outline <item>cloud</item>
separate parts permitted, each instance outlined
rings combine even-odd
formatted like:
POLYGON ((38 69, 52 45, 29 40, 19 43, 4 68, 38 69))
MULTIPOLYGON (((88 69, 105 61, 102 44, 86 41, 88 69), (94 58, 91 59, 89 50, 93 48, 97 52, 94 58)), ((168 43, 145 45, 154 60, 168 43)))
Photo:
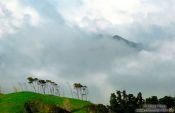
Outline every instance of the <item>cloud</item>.
MULTIPOLYGON (((139 4, 139 2, 138 0, 134 0, 130 3, 128 3, 128 0, 122 0, 124 1, 117 0, 119 1, 114 0, 110 0, 107 2, 103 0, 89 0, 91 1, 82 0, 82 3, 77 7, 72 9, 72 7, 68 8, 60 9, 59 8, 57 9, 61 11, 60 12, 67 20, 72 22, 76 21, 81 26, 83 23, 83 19, 86 18, 90 19, 91 20, 95 20, 99 18, 103 18, 108 21, 109 21, 113 24, 119 24, 126 23, 134 21, 133 20, 130 14, 131 13, 133 13, 134 9, 136 9, 139 4), (69 19, 70 16, 75 18, 72 19, 74 20, 69 19)), ((69 4, 68 2, 67 4, 69 4)))
MULTIPOLYGON (((75 0, 71 1, 67 0, 39 1, 31 0, 27 1, 16 0, 12 1, 0 1, 0 16, 3 17, 0 21, 0 38, 0 70, 1 76, 0 82, 6 91, 13 85, 20 81, 24 81, 29 74, 33 74, 37 77, 45 79, 50 79, 56 81, 64 86, 67 81, 71 83, 77 82, 81 82, 89 87, 90 95, 90 99, 95 102, 108 103, 110 93, 117 89, 126 90, 136 93, 140 91, 144 92, 145 96, 154 95, 166 95, 173 94, 174 78, 174 68, 175 64, 174 59, 175 55, 174 26, 174 20, 172 16, 174 10, 171 6, 175 5, 172 0, 166 2, 162 0, 157 3, 151 0, 133 0, 133 2, 126 0, 121 1, 117 0, 111 0, 107 3, 103 0, 92 0, 88 1, 84 0, 75 0), (142 51, 138 50, 129 46, 124 42, 111 38, 114 33, 122 36, 127 39, 140 42, 146 47, 142 51), (171 10, 167 11, 168 6, 171 10)), ((66 92, 66 96, 70 93, 66 92)))
POLYGON ((29 24, 33 26, 37 26, 42 20, 37 12, 38 11, 35 11, 32 7, 28 6, 23 6, 19 0, 15 0, 13 1, 1 1, 0 4, 0 18, 1 16, 0 25, 1 25, 0 30, 0 36, 1 38, 3 34, 13 33, 17 30, 21 28, 23 26, 27 24, 29 24))
POLYGON ((154 46, 151 51, 145 51, 147 50, 142 51, 136 56, 121 60, 122 64, 117 62, 115 67, 114 70, 114 75, 109 77, 109 83, 113 83, 113 85, 115 85, 122 89, 125 88, 131 91, 140 91, 144 92, 145 95, 150 95, 150 93, 153 95, 160 95, 158 96, 166 95, 170 95, 174 93, 173 88, 174 70, 173 68, 175 64, 174 60, 174 41, 171 40, 171 42, 168 41, 164 42, 160 42, 154 45, 154 46))
POLYGON ((143 32, 143 30, 141 31, 139 27, 143 28, 147 30, 153 26, 157 26, 161 29, 170 26, 174 23, 174 16, 172 15, 174 12, 174 6, 175 4, 173 0, 166 1, 162 0, 156 1, 156 2, 152 0, 132 0, 132 3, 128 0, 110 0, 107 2, 104 0, 85 0, 77 1, 75 0, 71 2, 65 2, 61 1, 56 4, 59 4, 57 8, 58 11, 69 24, 77 25, 86 30, 87 31, 101 33, 113 34, 117 33, 127 37, 131 37, 135 36, 131 34, 127 35, 128 29, 126 28, 131 27, 131 30, 136 27, 138 27, 135 29, 139 32, 143 32), (75 4, 70 5, 72 2, 75 4), (123 29, 123 31, 120 30, 123 29))
MULTIPOLYGON (((26 81, 25 79, 31 74, 33 74, 40 78, 47 79, 51 79, 64 84, 68 81, 72 83, 75 82, 81 82, 87 84, 92 91, 95 89, 92 87, 96 87, 96 91, 98 90, 98 87, 101 92, 103 88, 100 87, 107 76, 108 72, 112 68, 113 60, 116 58, 120 58, 126 55, 131 55, 138 52, 133 48, 131 48, 124 43, 121 43, 109 36, 100 36, 92 34, 87 33, 79 29, 74 27, 72 28, 58 22, 57 24, 53 24, 47 23, 43 25, 36 27, 32 26, 28 26, 18 32, 14 34, 10 34, 2 38, 0 46, 1 50, 0 52, 1 66, 0 65, 2 75, 5 75, 1 81, 1 83, 6 89, 10 87, 14 84, 19 81, 26 81), (91 77, 97 80, 102 80, 99 82, 95 81, 91 81, 91 77), (102 74, 104 77, 100 78, 102 74)), ((95 101, 99 101, 97 100, 91 91, 91 98, 95 101)), ((95 92, 94 94, 99 95, 100 92, 95 92)))

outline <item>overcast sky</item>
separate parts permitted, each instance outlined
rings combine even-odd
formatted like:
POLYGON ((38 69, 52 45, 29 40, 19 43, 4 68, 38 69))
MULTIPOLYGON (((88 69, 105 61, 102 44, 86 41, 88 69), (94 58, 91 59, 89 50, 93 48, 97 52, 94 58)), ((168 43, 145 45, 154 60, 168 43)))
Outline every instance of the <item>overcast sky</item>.
MULTIPOLYGON (((19 82, 24 82, 27 77, 32 74, 35 77, 46 79, 50 79, 58 83, 66 86, 67 82, 71 84, 75 82, 79 82, 88 86, 90 101, 98 103, 98 102, 105 103, 109 101, 110 93, 116 90, 126 90, 131 93, 135 94, 140 91, 144 93, 144 97, 155 95, 161 96, 164 95, 169 95, 174 96, 175 92, 174 88, 175 84, 175 14, 175 0, 87 0, 0 0, 0 86, 7 92, 13 89, 11 87, 19 82), (130 46, 123 42, 112 38, 113 35, 118 35, 126 39, 142 45, 143 49, 139 50, 130 46)), ((66 95, 69 95, 68 90, 66 95)))

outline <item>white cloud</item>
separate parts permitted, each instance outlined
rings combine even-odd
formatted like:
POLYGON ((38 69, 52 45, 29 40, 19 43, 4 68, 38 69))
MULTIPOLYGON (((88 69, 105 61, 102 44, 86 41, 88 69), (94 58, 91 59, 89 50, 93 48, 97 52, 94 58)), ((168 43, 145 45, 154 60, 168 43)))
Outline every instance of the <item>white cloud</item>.
POLYGON ((109 28, 118 29, 118 26, 127 25, 129 25, 133 23, 137 24, 141 24, 145 26, 156 25, 161 26, 165 26, 169 24, 174 23, 175 17, 175 16, 171 14, 175 13, 174 5, 175 7, 175 2, 172 0, 164 1, 166 0, 160 0, 155 2, 151 0, 107 0, 109 1, 103 0, 84 0, 78 1, 74 0, 76 1, 68 2, 64 2, 63 6, 61 8, 62 1, 58 2, 59 6, 57 7, 59 14, 60 12, 66 21, 70 24, 77 25, 81 27, 81 28, 85 28, 86 30, 98 32, 99 31, 104 31, 104 28, 107 32, 109 28), (70 5, 73 2, 74 4, 70 6, 70 5), (82 2, 79 4, 77 3, 82 2))
POLYGON ((145 50, 144 50, 133 56, 123 58, 115 60, 115 65, 113 69, 113 71, 114 75, 108 78, 113 85, 114 86, 122 88, 120 89, 125 89, 129 91, 136 91, 134 92, 142 91, 144 95, 145 96, 158 95, 158 96, 174 94, 172 85, 173 86, 174 84, 173 79, 175 79, 174 73, 175 73, 174 67, 175 65, 175 60, 174 62, 175 56, 175 40, 170 40, 168 41, 160 41, 155 44, 151 47, 153 49, 145 50))
POLYGON ((107 21, 108 21, 113 24, 118 24, 129 23, 133 21, 132 14, 135 13, 135 12, 139 5, 139 0, 134 0, 131 2, 128 0, 111 0, 107 1, 103 0, 82 0, 82 4, 80 6, 71 8, 59 9, 59 6, 58 8, 59 12, 64 16, 66 17, 64 18, 71 22, 75 22, 79 24, 81 26, 87 23, 83 23, 85 18, 87 18, 92 21, 98 19, 104 19, 107 21), (69 18, 70 17, 72 18, 69 18))
POLYGON ((27 24, 34 26, 37 26, 42 20, 38 13, 32 7, 23 5, 19 0, 7 0, 5 1, 0 1, 0 19, 1 17, 0 23, 1 27, 0 28, 0 36, 1 38, 3 34, 11 33, 15 33, 14 32, 27 24))

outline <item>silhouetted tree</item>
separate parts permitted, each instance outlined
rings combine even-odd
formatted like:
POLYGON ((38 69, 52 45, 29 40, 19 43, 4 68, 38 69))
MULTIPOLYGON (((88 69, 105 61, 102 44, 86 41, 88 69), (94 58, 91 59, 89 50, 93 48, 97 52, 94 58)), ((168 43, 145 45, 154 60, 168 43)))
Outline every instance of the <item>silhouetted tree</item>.
POLYGON ((143 103, 142 93, 140 91, 137 96, 137 107, 142 107, 142 106, 144 102, 143 103))
POLYGON ((129 113, 135 113, 135 109, 137 108, 136 101, 137 100, 135 96, 132 94, 128 94, 128 104, 127 102, 128 106, 128 109, 129 113))
POLYGON ((115 93, 112 93, 110 97, 110 109, 115 112, 119 109, 116 108, 118 108, 117 95, 116 97, 115 93))
POLYGON ((121 91, 118 90, 116 93, 117 93, 117 101, 118 105, 117 110, 116 112, 123 113, 124 111, 124 104, 122 98, 121 91))
POLYGON ((159 99, 159 103, 162 104, 166 105, 168 108, 174 107, 175 105, 175 98, 174 98, 170 96, 164 96, 164 97, 159 99))
POLYGON ((158 104, 158 100, 157 96, 151 96, 153 97, 146 98, 146 103, 149 104, 158 104))
POLYGON ((119 113, 135 113, 136 107, 137 109, 140 105, 141 104, 142 106, 143 102, 142 96, 141 92, 138 93, 137 98, 132 94, 127 94, 127 93, 124 89, 122 92, 118 90, 117 92, 116 90, 116 94, 112 93, 110 99, 110 108, 112 112, 119 113))
POLYGON ((123 90, 122 93, 123 99, 122 97, 122 102, 123 104, 127 104, 128 98, 128 97, 125 90, 123 90))
POLYGON ((117 102, 120 104, 122 104, 122 100, 121 91, 118 90, 116 93, 117 93, 117 102))

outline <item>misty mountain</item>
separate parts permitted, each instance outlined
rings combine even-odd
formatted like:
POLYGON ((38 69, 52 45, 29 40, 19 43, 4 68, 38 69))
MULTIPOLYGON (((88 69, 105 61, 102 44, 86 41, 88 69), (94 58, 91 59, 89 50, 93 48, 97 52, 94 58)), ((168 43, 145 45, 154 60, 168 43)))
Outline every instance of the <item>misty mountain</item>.
POLYGON ((143 48, 142 44, 131 41, 130 41, 126 39, 121 37, 122 36, 114 35, 115 36, 111 37, 119 42, 126 44, 128 46, 136 49, 139 50, 143 49, 143 48))

